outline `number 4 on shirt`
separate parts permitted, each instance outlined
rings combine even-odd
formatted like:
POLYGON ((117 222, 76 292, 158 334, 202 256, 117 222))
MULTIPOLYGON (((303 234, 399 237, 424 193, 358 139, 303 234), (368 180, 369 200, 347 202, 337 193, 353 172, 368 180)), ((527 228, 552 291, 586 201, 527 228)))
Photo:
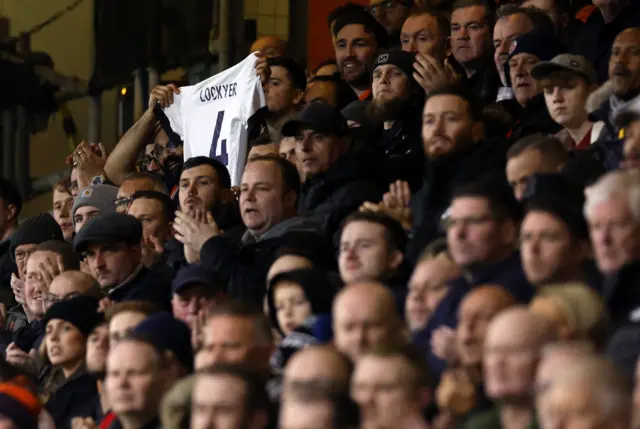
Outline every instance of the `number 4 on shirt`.
POLYGON ((228 166, 227 141, 224 139, 220 141, 221 149, 220 154, 216 155, 219 140, 223 121, 225 112, 223 111, 219 111, 217 117, 211 145, 209 157, 218 160, 226 166, 228 166))

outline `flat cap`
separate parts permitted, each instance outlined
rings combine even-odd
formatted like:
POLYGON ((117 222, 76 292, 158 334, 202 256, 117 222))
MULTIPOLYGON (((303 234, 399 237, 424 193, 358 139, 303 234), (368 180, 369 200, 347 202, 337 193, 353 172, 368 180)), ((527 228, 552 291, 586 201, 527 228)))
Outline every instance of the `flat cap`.
POLYGON ((111 213, 107 214, 102 214, 90 220, 75 236, 73 242, 73 247, 76 252, 82 252, 91 244, 105 244, 123 242, 130 244, 140 244, 142 237, 142 226, 139 220, 129 215, 118 213, 111 213))

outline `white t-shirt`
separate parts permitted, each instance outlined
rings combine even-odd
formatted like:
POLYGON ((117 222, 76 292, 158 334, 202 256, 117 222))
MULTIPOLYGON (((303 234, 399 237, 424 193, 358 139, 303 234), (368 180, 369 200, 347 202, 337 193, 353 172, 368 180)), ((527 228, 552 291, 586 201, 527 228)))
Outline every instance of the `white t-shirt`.
POLYGON ((232 185, 239 185, 243 171, 248 149, 248 120, 255 112, 266 104, 265 98, 260 79, 256 74, 255 65, 259 58, 254 54, 250 54, 246 59, 234 66, 195 85, 180 88, 182 94, 174 94, 174 103, 163 110, 168 119, 172 131, 179 135, 184 143, 184 160, 200 155, 214 158, 226 165, 230 174, 232 185))

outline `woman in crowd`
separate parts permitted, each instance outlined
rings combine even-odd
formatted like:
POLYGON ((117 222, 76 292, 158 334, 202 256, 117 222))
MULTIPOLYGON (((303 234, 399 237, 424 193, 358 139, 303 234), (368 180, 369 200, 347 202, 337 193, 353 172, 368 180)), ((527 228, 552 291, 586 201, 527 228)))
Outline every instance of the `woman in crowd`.
POLYGON ((45 358, 49 363, 49 375, 45 377, 42 387, 43 402, 52 415, 58 429, 71 428, 71 420, 75 417, 89 417, 94 415, 96 408, 98 394, 95 381, 86 371, 86 345, 88 336, 101 319, 101 315, 98 311, 98 299, 87 296, 77 296, 59 302, 50 307, 44 317, 45 329, 44 346, 45 358))

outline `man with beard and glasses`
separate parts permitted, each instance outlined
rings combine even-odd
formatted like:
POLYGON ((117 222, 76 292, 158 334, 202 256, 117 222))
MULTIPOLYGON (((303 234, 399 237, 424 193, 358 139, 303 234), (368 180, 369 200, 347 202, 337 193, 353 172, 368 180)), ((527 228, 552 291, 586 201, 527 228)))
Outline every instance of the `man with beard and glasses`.
POLYGON ((614 41, 609 62, 609 74, 610 82, 613 92, 589 118, 593 121, 603 121, 605 125, 596 143, 601 146, 606 154, 605 165, 608 169, 614 169, 618 167, 623 157, 623 149, 620 139, 624 137, 624 132, 619 132, 613 120, 617 112, 621 110, 629 102, 640 93, 640 27, 628 29, 619 34, 614 41))
POLYGON ((453 4, 451 18, 451 30, 450 37, 452 53, 455 60, 463 70, 464 87, 470 90, 485 103, 493 102, 496 98, 500 80, 493 61, 493 55, 491 47, 491 30, 493 26, 493 13, 489 5, 483 0, 456 0, 453 4))
POLYGON ((349 84, 361 101, 371 97, 370 79, 370 68, 377 50, 387 46, 387 34, 385 29, 375 18, 363 10, 361 13, 355 11, 339 15, 333 26, 332 33, 335 39, 335 54, 340 74, 343 80, 349 84))
POLYGON ((420 153, 420 113, 419 106, 423 105, 424 93, 413 78, 413 64, 416 58, 413 54, 397 49, 379 51, 372 67, 372 85, 373 99, 367 109, 370 116, 375 120, 383 123, 383 130, 377 141, 384 156, 387 183, 392 183, 398 180, 404 180, 408 182, 411 188, 415 190, 419 188, 424 166, 423 158, 420 153))
POLYGON ((182 148, 166 134, 154 112, 155 106, 163 95, 157 92, 151 92, 148 108, 137 122, 124 134, 107 159, 104 170, 109 180, 118 185, 122 184, 128 174, 136 171, 136 166, 140 153, 144 154, 143 163, 144 171, 154 171, 161 175, 166 186, 170 190, 176 185, 182 163, 182 148))

